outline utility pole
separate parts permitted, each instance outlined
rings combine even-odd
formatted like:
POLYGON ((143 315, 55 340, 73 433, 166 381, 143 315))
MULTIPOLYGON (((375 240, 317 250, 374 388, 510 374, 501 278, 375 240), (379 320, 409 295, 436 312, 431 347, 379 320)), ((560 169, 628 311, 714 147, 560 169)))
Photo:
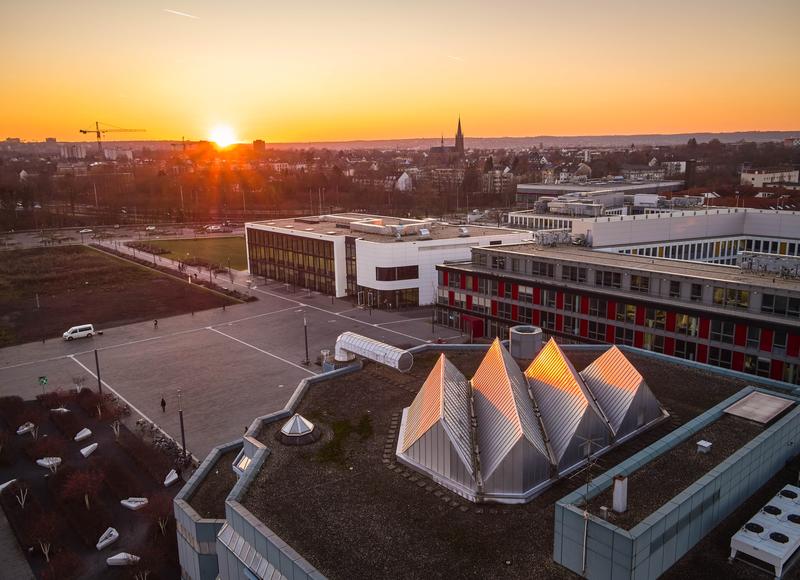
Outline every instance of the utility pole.
POLYGON ((95 348, 94 353, 96 368, 96 372, 98 387, 98 391, 101 396, 103 394, 102 389, 102 385, 99 365, 99 361, 98 352, 95 348))
POLYGON ((178 397, 178 401, 179 415, 181 435, 182 447, 182 455, 184 459, 189 455, 186 448, 185 434, 183 414, 181 395, 181 389, 178 389, 177 393, 178 397))

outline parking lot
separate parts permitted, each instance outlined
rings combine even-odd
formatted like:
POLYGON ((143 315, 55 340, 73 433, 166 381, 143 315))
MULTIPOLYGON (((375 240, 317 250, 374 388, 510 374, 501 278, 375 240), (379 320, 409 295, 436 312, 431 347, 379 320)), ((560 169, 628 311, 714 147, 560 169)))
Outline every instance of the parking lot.
POLYGON ((50 340, 45 343, 30 343, 0 350, 0 396, 19 395, 28 399, 42 392, 38 377, 47 376, 47 388, 69 388, 81 377, 89 387, 96 388, 94 349, 98 351, 103 387, 114 391, 134 409, 179 440, 178 389, 182 395, 188 449, 201 459, 213 446, 239 437, 254 417, 283 408, 299 381, 322 370, 317 364, 303 364, 306 357, 303 322, 305 317, 308 331, 309 356, 314 362, 322 349, 333 349, 337 335, 348 330, 399 346, 409 347, 439 338, 451 340, 461 337, 450 329, 431 326, 430 310, 424 308, 395 312, 361 310, 349 302, 303 291, 289 292, 284 285, 275 283, 252 290, 260 298, 256 302, 159 320, 158 329, 148 322, 106 329, 102 336, 70 342, 50 340), (162 394, 167 402, 165 414, 159 408, 162 394))

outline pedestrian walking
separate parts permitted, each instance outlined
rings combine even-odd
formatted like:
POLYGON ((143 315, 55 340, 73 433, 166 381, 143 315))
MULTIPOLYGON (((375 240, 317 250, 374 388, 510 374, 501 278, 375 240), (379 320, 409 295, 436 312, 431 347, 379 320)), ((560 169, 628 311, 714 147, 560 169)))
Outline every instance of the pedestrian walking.
POLYGON ((158 320, 156 319, 153 321, 154 329, 157 329, 158 327, 158 320))
POLYGON ((166 403, 165 398, 164 400, 163 394, 160 403, 162 409, 162 413, 165 413, 166 403))

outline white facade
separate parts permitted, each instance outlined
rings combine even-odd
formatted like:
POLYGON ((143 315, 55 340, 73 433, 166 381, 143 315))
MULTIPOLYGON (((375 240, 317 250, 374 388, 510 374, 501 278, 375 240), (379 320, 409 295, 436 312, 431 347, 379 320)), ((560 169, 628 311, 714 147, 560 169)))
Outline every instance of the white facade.
POLYGON ((394 188, 399 191, 406 192, 413 190, 413 182, 411 176, 407 172, 403 172, 397 179, 394 184, 394 188))
POLYGON ((741 174, 741 184, 746 185, 751 185, 754 187, 762 187, 768 184, 786 182, 797 183, 800 179, 800 170, 754 170, 752 171, 743 171, 741 174))
MULTIPOLYGON (((419 305, 435 303, 437 280, 436 265, 449 261, 462 261, 471 259, 471 248, 477 246, 487 246, 492 242, 513 243, 520 242, 531 237, 529 232, 509 230, 507 233, 459 238, 393 242, 377 242, 360 239, 356 240, 356 250, 357 282, 361 286, 378 290, 399 290, 417 287, 419 291, 419 305), (419 270, 419 278, 415 280, 380 281, 376 280, 376 268, 400 267, 417 265, 419 270)), ((339 264, 337 260, 337 290, 339 274, 339 264)), ((345 264, 342 260, 342 272, 345 264)))

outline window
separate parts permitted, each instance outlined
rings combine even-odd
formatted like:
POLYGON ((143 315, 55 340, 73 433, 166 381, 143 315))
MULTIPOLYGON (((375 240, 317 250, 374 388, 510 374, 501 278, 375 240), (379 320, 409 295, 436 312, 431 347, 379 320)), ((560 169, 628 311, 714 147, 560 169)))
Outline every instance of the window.
POLYGON ((520 271, 520 260, 517 258, 512 258, 511 261, 511 270, 516 273, 520 271))
POLYGON ((520 306, 518 312, 519 320, 520 322, 530 324, 532 321, 532 308, 523 306, 520 306))
POLYGON ((714 287, 713 290, 713 304, 738 308, 747 308, 749 304, 749 291, 730 288, 714 287))
POLYGON ((708 362, 712 365, 730 369, 732 365, 732 351, 715 347, 709 347, 709 357, 708 362))
POLYGON ((681 283, 678 281, 670 281, 669 286, 669 298, 680 298, 681 294, 681 283))
POLYGON ((606 341, 606 324, 593 321, 589 321, 588 328, 588 335, 590 339, 601 341, 606 341))
POLYGON ((633 305, 618 303, 616 306, 616 320, 622 322, 628 322, 633 323, 635 320, 636 307, 633 305))
POLYGON ((519 301, 525 303, 529 303, 529 304, 533 302, 533 289, 528 286, 519 286, 518 297, 519 301))
POLYGON ((485 295, 489 293, 489 280, 485 278, 478 278, 478 293, 485 295))
POLYGON ((597 298, 590 298, 589 303, 589 314, 593 316, 598 316, 605 317, 607 310, 607 304, 606 300, 597 298))
POLYGON ((565 294, 564 299, 563 310, 570 312, 580 312, 580 296, 572 294, 565 294))
POLYGON ((479 313, 488 313, 490 308, 491 300, 487 297, 477 296, 473 298, 472 307, 472 311, 479 313))
POLYGON ((502 302, 498 303, 498 317, 505 319, 511 319, 511 314, 512 308, 510 304, 502 302))
POLYGON ((777 315, 795 318, 800 318, 800 297, 790 297, 778 295, 764 294, 762 300, 762 304, 761 311, 767 313, 773 313, 777 315))
POLYGON ((448 280, 448 286, 452 288, 460 288, 460 279, 461 275, 457 272, 450 272, 448 280))
POLYGON ((586 268, 574 266, 570 266, 564 265, 562 268, 562 272, 561 279, 566 281, 579 282, 586 282, 586 268))
POLYGON ((776 330, 773 335, 773 339, 772 352, 778 354, 785 354, 786 349, 787 345, 787 332, 785 331, 776 330))
POLYGON ((531 261, 531 267, 532 269, 531 274, 535 276, 540 276, 552 278, 554 277, 554 264, 550 263, 535 261, 531 261))
POLYGON ((511 299, 512 297, 512 284, 509 282, 505 282, 504 287, 503 298, 507 299, 511 299))
POLYGON ((693 301, 698 302, 702 301, 702 284, 696 284, 692 283, 691 286, 691 290, 690 299, 693 301))
MULTIPOLYGON (((409 280, 418 278, 418 266, 391 267, 376 267, 376 281, 382 281, 409 280)), ((448 282, 448 286, 453 287, 459 287, 461 274, 456 272, 450 272, 448 282)))
POLYGON ((696 344, 692 342, 680 340, 675 340, 675 349, 674 356, 690 360, 694 360, 696 355, 696 344))
POLYGON ((631 291, 635 291, 645 293, 649 292, 649 283, 650 279, 646 276, 636 275, 632 275, 631 278, 630 287, 631 291))
POLYGON ((563 325, 563 332, 567 334, 571 334, 577 336, 580 334, 579 323, 579 319, 571 316, 564 316, 563 325))
POLYGON ((747 332, 747 346, 753 348, 757 348, 760 346, 761 328, 753 326, 749 326, 747 332))
POLYGON ((549 307, 555 308, 556 304, 556 291, 552 290, 542 290, 542 304, 549 307))
POLYGON ((662 335, 658 335, 647 333, 645 333, 643 339, 643 348, 654 352, 663 353, 664 347, 664 338, 662 335))
POLYGON ((492 256, 491 261, 491 269, 506 269, 506 260, 505 256, 492 256))
POLYGON ((598 286, 617 288, 621 288, 621 274, 617 272, 601 271, 595 271, 595 284, 598 286))
POLYGON ((645 312, 645 325, 650 328, 663 329, 665 328, 665 323, 666 315, 665 311, 651 308, 647 308, 645 312))
POLYGON ((744 371, 748 373, 757 375, 763 377, 769 377, 771 364, 769 359, 751 355, 745 355, 744 360, 744 371))
POLYGON ((486 255, 482 253, 480 253, 474 252, 472 256, 473 260, 472 258, 473 263, 479 266, 486 266, 486 255))
POLYGON ((546 330, 555 330, 555 313, 543 311, 541 314, 542 328, 546 330))
POLYGON ((734 331, 734 323, 728 321, 712 320, 711 324, 710 339, 716 341, 729 343, 733 343, 734 331))
POLYGON ((495 297, 498 296, 499 286, 499 284, 497 280, 490 280, 489 285, 490 295, 495 297))
POLYGON ((622 327, 615 327, 615 344, 619 344, 633 346, 634 330, 622 327))
POLYGON ((676 332, 682 334, 692 336, 697 336, 698 332, 698 317, 680 313, 676 315, 676 332))

